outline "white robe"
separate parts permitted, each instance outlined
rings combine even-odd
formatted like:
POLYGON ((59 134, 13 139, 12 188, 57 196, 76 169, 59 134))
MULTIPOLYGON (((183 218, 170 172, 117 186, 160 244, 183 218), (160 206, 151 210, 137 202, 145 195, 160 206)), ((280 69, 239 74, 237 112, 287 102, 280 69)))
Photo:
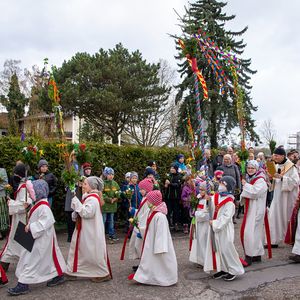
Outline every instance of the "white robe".
POLYGON ((176 284, 178 279, 177 261, 166 215, 158 211, 150 222, 148 232, 145 241, 144 249, 142 255, 139 266, 133 278, 137 282, 145 284, 163 286, 168 286, 176 284))
POLYGON ((198 207, 196 212, 195 213, 195 236, 192 243, 192 247, 190 253, 189 259, 191 262, 199 264, 203 266, 204 264, 207 246, 208 233, 210 225, 209 222, 209 213, 206 206, 206 199, 200 199, 199 201, 199 205, 203 205, 203 209, 198 207))
MULTIPOLYGON (((92 196, 85 200, 83 205, 77 197, 73 197, 71 205, 72 209, 81 216, 81 222, 82 226, 79 240, 78 261, 77 272, 73 272, 73 268, 75 249, 77 238, 77 228, 75 228, 72 238, 67 261, 67 269, 66 273, 69 275, 83 277, 104 277, 109 275, 109 271, 107 261, 107 253, 103 219, 99 203, 96 197, 92 196)), ((85 194, 82 199, 84 199, 89 195, 85 194)))
MULTIPOLYGON (((207 248, 204 266, 204 271, 209 273, 215 269, 213 268, 211 231, 213 229, 216 248, 216 262, 217 272, 223 271, 229 273, 233 275, 240 275, 244 274, 244 269, 240 261, 239 256, 235 248, 234 243, 234 227, 232 219, 235 213, 235 206, 233 202, 228 202, 220 208, 217 217, 213 222, 212 226, 210 226, 208 234, 208 239, 207 248)), ((214 213, 215 208, 214 201, 212 196, 212 201, 211 206, 214 213)), ((229 196, 219 197, 219 203, 220 203, 229 196)))
MULTIPOLYGON (((272 202, 269 211, 269 219, 271 239, 271 244, 277 244, 285 239, 289 221, 291 217, 294 206, 297 199, 298 194, 299 182, 299 177, 298 173, 297 168, 293 166, 284 175, 282 179, 283 180, 274 178, 274 193, 272 202)), ((291 161, 287 160, 285 164, 281 165, 277 165, 277 169, 280 168, 281 170, 291 161)))
POLYGON ((26 199, 29 206, 32 202, 32 200, 27 192, 27 199, 26 198, 26 193, 27 191, 25 187, 24 188, 20 188, 22 184, 26 184, 22 182, 19 186, 17 194, 15 200, 11 199, 8 206, 9 210, 9 215, 12 215, 10 230, 7 241, 4 247, 0 256, 2 262, 9 263, 15 262, 19 259, 20 255, 23 250, 22 246, 14 240, 15 232, 17 228, 19 221, 25 224, 27 223, 26 216, 27 215, 26 210, 24 206, 26 199))
MULTIPOLYGON (((64 273, 66 269, 66 265, 58 244, 54 227, 55 220, 52 212, 49 206, 42 204, 34 210, 29 220, 30 230, 35 241, 31 252, 30 252, 23 248, 16 270, 16 276, 19 282, 26 284, 35 284, 47 281, 61 274, 58 274, 58 270, 64 273), (57 267, 55 264, 55 256, 57 260, 57 267), (55 247, 52 246, 54 242, 55 247)), ((41 201, 49 202, 46 198, 41 201)))
MULTIPOLYGON (((133 259, 138 259, 141 257, 141 253, 143 241, 144 240, 136 236, 139 232, 143 238, 145 232, 147 219, 150 210, 147 204, 147 199, 146 201, 141 208, 139 212, 136 209, 135 217, 139 218, 138 219, 140 232, 139 231, 135 226, 134 228, 130 239, 129 248, 129 258, 135 260, 133 259)), ((141 203, 146 199, 144 198, 141 203)))
POLYGON ((266 199, 268 187, 264 179, 260 177, 254 184, 246 183, 243 188, 241 196, 243 198, 249 198, 249 204, 246 222, 244 232, 244 247, 245 255, 252 257, 255 256, 260 256, 264 255, 264 217, 266 209, 266 199))
POLYGON ((300 255, 300 211, 298 211, 297 222, 297 228, 295 236, 295 241, 294 245, 292 249, 292 253, 298 255, 300 255))

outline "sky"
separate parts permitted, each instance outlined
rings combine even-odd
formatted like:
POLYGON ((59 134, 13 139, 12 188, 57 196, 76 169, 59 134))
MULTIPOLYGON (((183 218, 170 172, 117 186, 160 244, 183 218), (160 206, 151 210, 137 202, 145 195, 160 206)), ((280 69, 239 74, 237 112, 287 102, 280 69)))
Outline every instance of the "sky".
MULTIPOLYGON (((68 60, 77 52, 87 52, 93 54, 101 48, 107 49, 112 48, 120 42, 131 51, 138 49, 142 52, 144 58, 151 62, 157 62, 161 59, 165 59, 176 69, 176 62, 174 58, 176 54, 174 41, 168 34, 180 34, 178 18, 173 9, 182 15, 184 11, 184 7, 189 5, 187 0, 154 0, 150 1, 142 0, 41 0, 0 0, 0 7, 1 14, 0 23, 0 72, 6 59, 20 59, 23 67, 30 68, 33 64, 42 66, 44 57, 49 57, 49 63, 60 66, 64 60, 68 60)), ((253 88, 251 93, 254 105, 258 106, 258 111, 254 113, 258 133, 261 125, 265 120, 271 119, 277 134, 277 139, 280 144, 287 144, 289 134, 300 132, 300 123, 298 103, 300 76, 298 69, 300 65, 300 37, 298 31, 300 27, 300 20, 298 16, 300 9, 300 0, 286 0, 228 0, 224 11, 229 15, 233 14, 237 17, 226 24, 227 28, 233 30, 239 30, 248 25, 248 31, 242 36, 247 46, 242 58, 252 58, 252 69, 257 70, 251 81, 253 88)))

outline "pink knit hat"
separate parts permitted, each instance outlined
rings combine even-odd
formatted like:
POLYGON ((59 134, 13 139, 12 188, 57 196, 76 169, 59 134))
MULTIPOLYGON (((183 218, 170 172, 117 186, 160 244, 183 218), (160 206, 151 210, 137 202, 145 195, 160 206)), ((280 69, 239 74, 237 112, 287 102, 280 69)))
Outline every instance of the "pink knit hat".
POLYGON ((218 178, 222 177, 224 173, 222 170, 216 170, 214 173, 214 175, 218 178))
POLYGON ((153 182, 150 178, 146 178, 141 181, 140 182, 138 186, 139 186, 139 188, 144 190, 148 193, 153 190, 153 182))
POLYGON ((153 190, 148 193, 146 197, 148 202, 154 206, 154 207, 153 211, 157 211, 161 212, 166 215, 168 211, 167 208, 166 204, 162 199, 162 195, 160 191, 158 190, 153 190))

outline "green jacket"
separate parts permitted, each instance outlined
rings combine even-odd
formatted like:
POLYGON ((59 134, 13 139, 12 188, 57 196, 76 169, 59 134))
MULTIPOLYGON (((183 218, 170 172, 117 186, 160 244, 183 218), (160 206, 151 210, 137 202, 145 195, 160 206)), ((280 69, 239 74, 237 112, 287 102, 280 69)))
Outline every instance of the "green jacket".
POLYGON ((120 190, 120 188, 117 182, 113 180, 104 180, 103 198, 105 202, 105 203, 102 208, 102 212, 105 213, 113 213, 117 212, 117 202, 112 203, 110 202, 112 198, 120 198, 120 192, 118 195, 118 193, 120 190))

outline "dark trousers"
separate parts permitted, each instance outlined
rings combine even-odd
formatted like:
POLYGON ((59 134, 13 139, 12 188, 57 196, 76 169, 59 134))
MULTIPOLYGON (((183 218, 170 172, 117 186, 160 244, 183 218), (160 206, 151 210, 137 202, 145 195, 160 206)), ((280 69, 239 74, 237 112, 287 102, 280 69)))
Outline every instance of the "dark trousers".
POLYGON ((174 225, 178 223, 179 222, 180 214, 180 208, 179 199, 168 199, 167 198, 166 203, 168 209, 168 213, 167 217, 169 222, 169 225, 174 225))
POLYGON ((183 205, 182 210, 182 223, 185 224, 190 224, 191 220, 190 213, 190 208, 188 207, 184 207, 183 205))
POLYGON ((72 217, 72 211, 68 212, 64 212, 66 213, 67 229, 68 237, 68 241, 71 241, 72 237, 75 227, 75 222, 73 222, 72 217))

